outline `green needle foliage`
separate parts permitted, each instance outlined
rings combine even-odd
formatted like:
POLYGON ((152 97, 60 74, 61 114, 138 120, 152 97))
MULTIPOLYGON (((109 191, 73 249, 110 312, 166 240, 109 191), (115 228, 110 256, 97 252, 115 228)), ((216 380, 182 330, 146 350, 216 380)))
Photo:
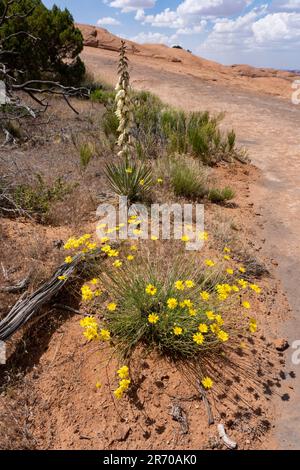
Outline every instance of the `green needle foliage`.
MULTIPOLYGON (((6 54, 1 59, 17 80, 21 69, 20 79, 23 82, 30 79, 41 79, 56 80, 68 85, 78 85, 85 73, 85 67, 79 56, 83 48, 83 38, 79 29, 75 27, 72 16, 67 9, 63 10, 54 5, 51 10, 45 7, 41 0, 21 0, 10 2, 7 14, 10 18, 2 25, 0 33, 0 42, 2 39, 4 49, 13 51, 13 54, 6 54)), ((4 14, 7 0, 0 2, 0 17, 4 14)))

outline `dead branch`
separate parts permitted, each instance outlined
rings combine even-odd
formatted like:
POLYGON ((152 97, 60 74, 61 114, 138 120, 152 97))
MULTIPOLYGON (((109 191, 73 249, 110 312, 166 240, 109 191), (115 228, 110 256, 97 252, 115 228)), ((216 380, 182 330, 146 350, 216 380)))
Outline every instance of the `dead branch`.
POLYGON ((31 271, 26 277, 21 280, 16 284, 12 286, 7 286, 1 287, 0 285, 0 292, 13 293, 15 293, 23 291, 28 285, 30 280, 31 275, 31 271))
POLYGON ((220 438, 221 438, 226 446, 227 447, 230 449, 236 449, 237 445, 237 443, 228 437, 225 431, 224 425, 222 424, 218 424, 218 426, 217 426, 220 438))
POLYGON ((8 273, 3 263, 4 262, 1 262, 1 266, 3 274, 4 279, 7 280, 8 280, 8 273))
MULTIPOLYGON (((24 325, 38 312, 41 307, 45 305, 62 289, 69 279, 79 268, 80 264, 87 261, 87 255, 80 253, 75 256, 71 264, 64 263, 57 269, 51 278, 30 295, 26 297, 22 296, 12 308, 5 318, 0 321, 0 340, 4 341, 8 339, 19 329, 24 325)), ((90 255, 92 260, 96 256, 103 257, 103 253, 99 250, 90 255)), ((69 312, 74 310, 70 307, 68 307, 69 312)))
POLYGON ((187 434, 189 429, 187 418, 186 414, 182 407, 181 407, 177 404, 172 404, 171 417, 172 415, 173 420, 174 420, 180 423, 181 427, 181 434, 187 434))
POLYGON ((58 303, 54 303, 56 304, 53 304, 53 308, 62 309, 78 315, 83 315, 81 314, 83 313, 78 310, 66 305, 58 303))
POLYGON ((83 255, 78 253, 74 258, 71 264, 62 264, 56 271, 50 280, 45 283, 38 289, 29 296, 24 298, 22 297, 13 307, 5 318, 0 321, 0 340, 4 341, 11 337, 15 332, 31 319, 33 315, 55 295, 59 292, 66 283, 68 279, 74 272, 83 259, 83 255))

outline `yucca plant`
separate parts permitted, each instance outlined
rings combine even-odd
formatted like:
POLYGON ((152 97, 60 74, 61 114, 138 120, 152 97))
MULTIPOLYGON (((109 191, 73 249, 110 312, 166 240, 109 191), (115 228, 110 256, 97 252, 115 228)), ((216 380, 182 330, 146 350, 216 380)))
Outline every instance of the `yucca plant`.
POLYGON ((128 159, 116 164, 112 163, 106 165, 106 175, 111 189, 118 195, 126 196, 130 202, 141 201, 145 201, 149 200, 152 187, 152 170, 150 166, 143 162, 131 163, 130 163, 128 159))

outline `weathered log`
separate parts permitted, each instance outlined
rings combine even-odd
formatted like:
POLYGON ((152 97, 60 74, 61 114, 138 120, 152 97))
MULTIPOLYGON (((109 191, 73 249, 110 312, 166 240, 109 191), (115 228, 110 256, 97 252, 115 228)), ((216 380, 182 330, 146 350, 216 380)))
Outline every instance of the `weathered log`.
POLYGON ((54 296, 60 291, 83 259, 83 254, 78 254, 73 259, 72 263, 68 264, 64 263, 59 267, 51 278, 34 292, 28 296, 24 298, 24 296, 20 298, 7 315, 0 322, 0 340, 4 341, 8 339, 20 328, 31 319, 34 314, 54 296), (66 279, 59 279, 60 276, 66 276, 66 279))

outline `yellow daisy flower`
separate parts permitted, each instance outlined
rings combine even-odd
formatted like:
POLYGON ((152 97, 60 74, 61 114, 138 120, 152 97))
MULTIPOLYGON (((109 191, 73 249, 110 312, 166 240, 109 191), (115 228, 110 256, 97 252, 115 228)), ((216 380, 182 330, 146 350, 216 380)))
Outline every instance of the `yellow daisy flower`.
POLYGON ((154 285, 150 284, 149 283, 146 287, 145 292, 149 295, 153 296, 157 293, 157 289, 154 285))
POLYGON ((211 389, 213 386, 213 380, 209 377, 204 377, 201 382, 202 386, 206 389, 211 389))
POLYGON ((214 267, 215 266, 215 262, 214 261, 210 259, 206 259, 205 262, 206 266, 210 267, 214 267))
POLYGON ((174 310, 178 305, 178 303, 177 299, 173 298, 169 298, 167 301, 167 305, 170 310, 174 310))
POLYGON ((193 288, 195 287, 195 283, 191 280, 186 280, 185 282, 185 286, 189 289, 193 288))
POLYGON ((159 316, 157 314, 151 313, 153 314, 149 314, 148 317, 148 322, 151 324, 156 324, 159 320, 159 316))
POLYGON ((109 341, 111 337, 109 331, 105 329, 101 329, 100 332, 100 338, 104 341, 109 341))
POLYGON ((222 330, 220 330, 217 334, 217 336, 220 341, 225 342, 229 340, 229 336, 228 333, 222 330))
POLYGON ((208 331, 208 326, 206 325, 207 324, 201 323, 198 328, 201 334, 202 333, 207 333, 208 331))
POLYGON ((174 335, 178 336, 181 335, 182 335, 183 331, 183 329, 181 327, 175 326, 173 330, 174 335))
POLYGON ((206 315, 208 319, 208 320, 213 321, 215 319, 215 315, 213 311, 208 311, 207 310, 206 315))
POLYGON ((201 297, 203 301, 208 301, 210 299, 210 295, 207 291, 203 291, 200 293, 200 297, 201 297))
POLYGON ((116 310, 117 308, 117 304, 115 303, 110 303, 107 305, 107 309, 112 312, 116 310))
POLYGON ((179 280, 175 282, 175 287, 178 291, 179 290, 183 291, 185 287, 184 282, 180 280, 179 280))
POLYGON ((121 262, 123 261, 117 260, 113 263, 113 266, 118 268, 122 266, 123 263, 121 262))
POLYGON ((194 334, 193 337, 194 343, 195 341, 198 345, 202 345, 204 342, 204 338, 203 334, 199 332, 199 333, 194 334))

